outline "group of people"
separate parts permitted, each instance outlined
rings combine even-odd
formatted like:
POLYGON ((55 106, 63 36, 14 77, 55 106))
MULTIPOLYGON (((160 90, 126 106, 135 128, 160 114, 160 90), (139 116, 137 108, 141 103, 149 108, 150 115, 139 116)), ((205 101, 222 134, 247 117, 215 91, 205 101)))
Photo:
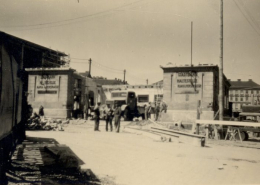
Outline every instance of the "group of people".
MULTIPOLYGON (((105 110, 104 109, 106 124, 106 131, 109 131, 108 126, 110 126, 110 130, 112 133, 113 129, 113 125, 112 122, 114 117, 114 124, 116 132, 119 133, 120 127, 121 111, 121 107, 117 104, 115 104, 115 108, 113 108, 109 105, 108 104, 105 110)), ((99 103, 95 106, 94 111, 94 120, 95 122, 94 131, 99 131, 100 113, 100 103, 99 103)))
POLYGON ((148 105, 145 105, 145 120, 149 120, 147 119, 151 118, 151 114, 154 114, 155 118, 155 121, 158 121, 161 116, 161 114, 164 110, 165 114, 167 111, 167 104, 165 102, 161 101, 162 102, 155 102, 153 105, 150 101, 148 105))

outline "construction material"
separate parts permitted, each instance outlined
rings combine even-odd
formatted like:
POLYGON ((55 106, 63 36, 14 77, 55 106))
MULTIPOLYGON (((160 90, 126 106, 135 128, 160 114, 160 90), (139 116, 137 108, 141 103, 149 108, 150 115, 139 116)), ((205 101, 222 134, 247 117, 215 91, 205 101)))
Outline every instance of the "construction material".
POLYGON ((225 137, 225 140, 229 137, 230 140, 234 139, 235 140, 239 139, 241 142, 248 139, 248 135, 247 135, 246 131, 259 132, 260 132, 260 129, 256 127, 260 127, 260 123, 254 122, 246 122, 230 121, 226 121, 208 120, 196 120, 197 125, 198 124, 202 124, 209 125, 209 124, 214 125, 222 125, 229 126, 227 133, 225 137), (243 137, 240 136, 242 135, 243 137), (242 133, 243 131, 244 133, 242 133), (245 137, 244 135, 245 134, 245 137))
POLYGON ((169 135, 173 137, 178 137, 180 142, 182 142, 192 144, 198 146, 204 147, 205 145, 205 136, 193 134, 185 132, 178 131, 174 130, 167 129, 165 128, 151 127, 151 130, 157 132, 157 133, 161 132, 160 133, 169 135))

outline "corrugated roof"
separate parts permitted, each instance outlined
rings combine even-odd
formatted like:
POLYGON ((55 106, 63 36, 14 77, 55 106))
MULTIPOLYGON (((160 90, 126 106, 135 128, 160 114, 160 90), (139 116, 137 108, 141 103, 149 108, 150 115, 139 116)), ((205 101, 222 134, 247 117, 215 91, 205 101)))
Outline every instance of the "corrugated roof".
POLYGON ((51 52, 56 54, 57 55, 62 57, 62 56, 64 57, 68 55, 63 52, 62 52, 48 48, 31 42, 17 37, 6 33, 1 31, 0 32, 0 38, 3 40, 8 39, 10 41, 18 42, 24 44, 26 46, 43 51, 51 51, 51 52))

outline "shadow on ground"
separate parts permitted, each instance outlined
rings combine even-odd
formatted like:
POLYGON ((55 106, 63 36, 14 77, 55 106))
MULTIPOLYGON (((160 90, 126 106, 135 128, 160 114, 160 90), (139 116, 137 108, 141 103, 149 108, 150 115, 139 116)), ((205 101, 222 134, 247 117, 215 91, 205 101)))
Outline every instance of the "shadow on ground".
POLYGON ((80 170, 80 165, 84 164, 82 160, 78 158, 68 146, 59 144, 56 140, 49 138, 41 138, 29 137, 21 144, 17 146, 16 150, 13 155, 6 174, 8 180, 8 184, 64 184, 91 184, 101 184, 101 182, 96 176, 90 169, 84 170, 80 170))

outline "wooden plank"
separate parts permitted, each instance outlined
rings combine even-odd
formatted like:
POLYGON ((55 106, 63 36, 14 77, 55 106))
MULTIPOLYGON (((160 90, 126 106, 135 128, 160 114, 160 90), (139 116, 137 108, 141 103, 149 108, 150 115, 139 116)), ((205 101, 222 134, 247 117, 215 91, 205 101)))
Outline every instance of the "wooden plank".
POLYGON ((209 124, 220 125, 235 126, 245 126, 260 127, 260 123, 256 122, 245 122, 231 121, 227 121, 211 120, 196 120, 196 123, 199 124, 209 124))
POLYGON ((164 128, 152 127, 151 128, 151 129, 158 130, 166 132, 175 134, 188 136, 192 137, 201 138, 205 138, 205 136, 193 134, 185 132, 178 131, 164 128))

